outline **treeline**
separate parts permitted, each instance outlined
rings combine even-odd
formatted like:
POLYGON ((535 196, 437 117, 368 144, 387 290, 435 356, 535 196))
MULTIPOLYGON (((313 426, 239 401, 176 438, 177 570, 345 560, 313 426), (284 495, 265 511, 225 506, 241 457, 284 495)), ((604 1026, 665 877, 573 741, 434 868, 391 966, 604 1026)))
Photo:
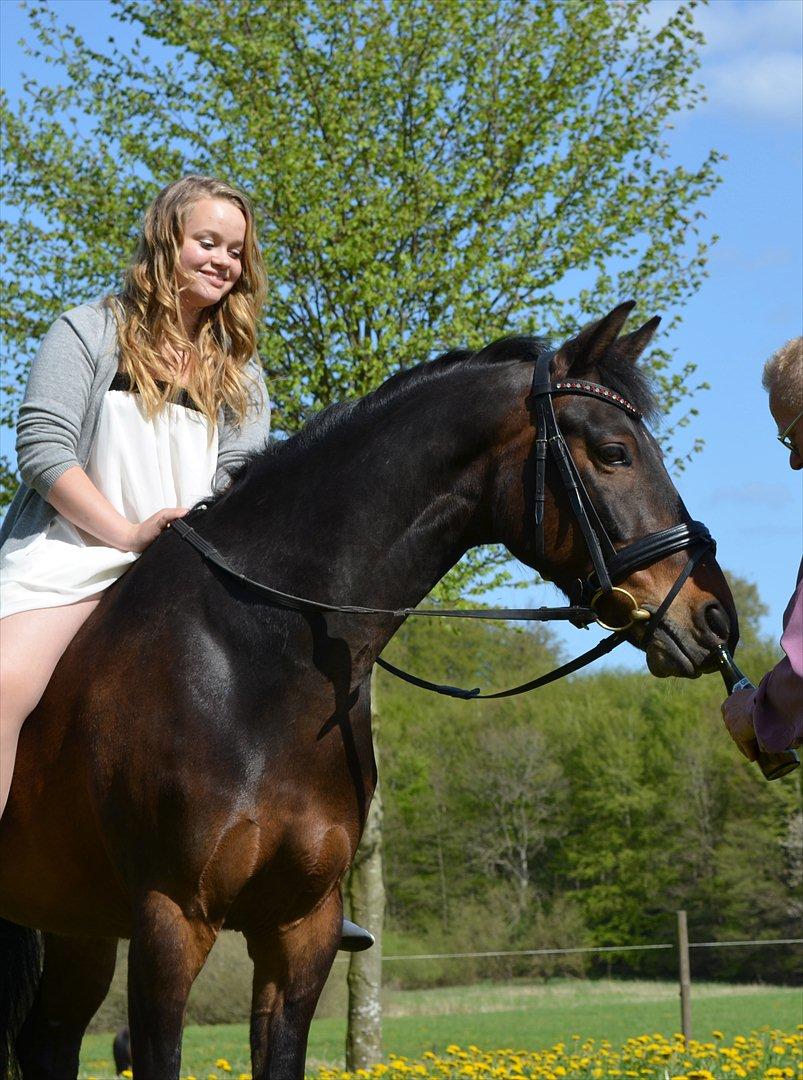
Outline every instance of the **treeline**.
MULTIPOLYGON (((388 907, 387 941, 396 952, 477 951, 674 941, 677 908, 687 909, 692 941, 799 937, 803 911, 803 827, 800 774, 769 784, 728 739, 718 712, 724 686, 717 675, 693 681, 653 678, 646 673, 609 672, 575 677, 529 695, 500 702, 463 702, 429 695, 383 675, 379 684, 381 774, 384 802, 384 850, 388 907)), ((439 681, 495 688, 526 680, 560 658, 554 640, 545 630, 527 631, 489 624, 436 625, 411 620, 386 651, 391 660, 439 681)), ((388 965, 385 978, 403 982, 460 982, 484 975, 572 973, 674 976, 677 961, 672 951, 589 957, 531 958, 388 965)), ((693 960, 696 977, 790 981, 803 974, 802 947, 696 949, 693 960)), ((743 630, 738 662, 757 677, 777 661, 777 646, 756 636, 755 625, 760 606, 754 587, 737 582, 743 630)))

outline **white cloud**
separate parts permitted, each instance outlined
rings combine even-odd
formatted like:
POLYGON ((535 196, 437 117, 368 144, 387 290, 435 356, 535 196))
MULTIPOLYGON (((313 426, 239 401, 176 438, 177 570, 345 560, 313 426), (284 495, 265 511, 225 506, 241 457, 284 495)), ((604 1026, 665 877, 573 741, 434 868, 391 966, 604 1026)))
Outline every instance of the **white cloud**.
POLYGON ((734 109, 756 118, 786 121, 800 121, 803 114, 803 68, 800 55, 790 52, 769 52, 758 55, 752 52, 730 58, 724 62, 704 66, 703 75, 710 107, 729 110, 734 109))
MULTIPOLYGON (((695 23, 707 41, 701 50, 700 80, 705 86, 709 100, 707 109, 767 122, 800 123, 803 118, 803 2, 799 0, 713 0, 695 9, 695 23)), ((656 33, 677 8, 677 0, 653 0, 644 17, 644 25, 656 33)))
POLYGON ((713 0, 710 4, 698 7, 695 13, 695 22, 706 38, 706 50, 709 54, 728 53, 744 50, 763 52, 777 50, 800 50, 803 31, 803 4, 798 0, 713 0))
POLYGON ((712 253, 711 260, 717 263, 726 263, 752 272, 777 268, 789 267, 796 263, 797 255, 791 248, 780 245, 752 248, 746 251, 739 247, 732 244, 719 243, 712 253))

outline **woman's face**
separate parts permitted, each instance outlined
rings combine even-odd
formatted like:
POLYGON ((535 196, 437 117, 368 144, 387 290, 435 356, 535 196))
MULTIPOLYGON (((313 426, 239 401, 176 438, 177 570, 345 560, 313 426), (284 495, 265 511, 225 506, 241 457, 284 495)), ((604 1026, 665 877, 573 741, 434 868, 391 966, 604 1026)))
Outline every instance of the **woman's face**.
POLYGON ((201 310, 219 302, 230 292, 242 271, 242 254, 246 231, 246 220, 241 210, 229 200, 205 197, 193 205, 186 222, 179 263, 189 280, 180 289, 182 309, 191 323, 196 321, 201 310))

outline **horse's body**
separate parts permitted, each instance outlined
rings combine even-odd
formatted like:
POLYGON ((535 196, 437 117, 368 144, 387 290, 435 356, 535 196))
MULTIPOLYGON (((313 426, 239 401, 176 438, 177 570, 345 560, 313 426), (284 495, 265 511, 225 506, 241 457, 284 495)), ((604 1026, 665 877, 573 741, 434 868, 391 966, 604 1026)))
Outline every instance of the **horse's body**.
MULTIPOLYGON (((369 682, 372 665, 401 620, 387 616, 309 615, 267 605, 211 567, 177 535, 166 533, 109 592, 63 657, 42 701, 23 729, 9 807, 0 827, 0 916, 46 932, 44 975, 18 1044, 25 1077, 75 1077, 82 1032, 109 988, 117 938, 130 938, 129 1011, 136 1078, 162 1080, 178 1076, 182 1017, 191 984, 222 925, 244 932, 255 967, 252 1027, 253 1077, 301 1077, 309 1022, 338 945, 342 907, 339 885, 358 843, 376 780, 370 726, 369 682)), ((529 485, 533 424, 526 400, 538 344, 519 340, 473 359, 447 359, 395 378, 360 404, 332 409, 297 438, 258 455, 227 492, 187 519, 247 576, 313 599, 392 608, 415 605, 470 546, 496 540, 533 565, 529 485)), ((603 402, 566 400, 556 410, 592 497, 599 497, 615 540, 624 541, 681 520, 685 513, 649 436, 603 402), (603 426, 629 447, 631 476, 594 463, 589 432, 603 426), (604 494, 607 483, 617 486, 608 511, 604 494)), ((706 557, 684 586, 648 653, 656 673, 693 675, 713 668, 712 649, 736 631, 730 594, 713 557, 706 557)), ((588 568, 585 548, 557 485, 550 477, 546 524, 548 561, 538 569, 563 586, 588 568)), ((557 358, 566 370, 589 370, 622 326, 620 312, 565 346, 557 358)), ((654 609, 678 573, 681 554, 633 574, 628 583, 654 609)))

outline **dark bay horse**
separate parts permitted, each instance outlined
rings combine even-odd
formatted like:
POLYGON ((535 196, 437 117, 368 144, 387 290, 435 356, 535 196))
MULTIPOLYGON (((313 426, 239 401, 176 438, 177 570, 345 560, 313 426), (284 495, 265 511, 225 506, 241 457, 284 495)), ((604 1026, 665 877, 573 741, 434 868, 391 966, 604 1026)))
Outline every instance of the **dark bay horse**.
MULTIPOLYGON (((174 532, 166 532, 108 592, 66 652, 40 704, 23 729, 9 806, 0 826, 0 911, 16 994, 5 1001, 4 1022, 26 1078, 75 1078, 82 1034, 110 986, 118 938, 129 938, 129 1015, 136 1080, 174 1080, 179 1074, 182 1021, 191 985, 223 925, 244 933, 254 965, 251 1041, 254 1080, 302 1077, 309 1023, 338 945, 342 907, 340 885, 359 841, 376 778, 370 727, 369 680, 374 661, 400 624, 400 618, 292 612, 266 603, 207 562, 174 532), (32 935, 21 927, 44 930, 44 970, 25 983, 21 961, 32 935)), ((248 577, 317 600, 395 608, 416 605, 469 547, 496 541, 564 588, 590 570, 588 551, 553 464, 547 465, 543 559, 535 555, 532 503, 534 425, 530 397, 534 365, 545 346, 534 339, 510 337, 473 354, 455 352, 395 376, 360 402, 329 408, 296 437, 259 452, 225 492, 186 519, 248 577)), ((633 415, 589 395, 554 398, 555 415, 598 515, 617 547, 689 519, 652 437, 633 415)), ((731 595, 713 555, 708 552, 685 583, 646 648, 652 673, 693 677, 716 668, 714 648, 738 637, 731 595)), ((657 323, 619 338, 630 303, 565 342, 552 359, 552 378, 584 378, 611 387, 648 414, 652 401, 635 362, 657 323)), ((684 551, 632 572, 623 584, 654 612, 684 566, 684 551)), ((637 645, 644 631, 636 623, 629 635, 637 645)))

